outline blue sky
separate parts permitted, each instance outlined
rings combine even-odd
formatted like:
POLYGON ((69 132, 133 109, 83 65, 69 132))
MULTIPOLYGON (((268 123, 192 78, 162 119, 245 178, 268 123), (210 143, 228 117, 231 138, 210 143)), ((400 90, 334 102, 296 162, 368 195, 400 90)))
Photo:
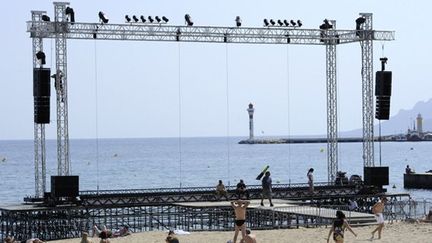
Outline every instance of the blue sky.
MULTIPOLYGON (((179 92, 181 103, 181 134, 186 137, 207 136, 248 136, 248 126, 247 105, 251 102, 255 104, 255 134, 269 136, 326 134, 325 46, 212 44, 194 43, 141 42, 77 40, 69 40, 68 45, 69 133, 71 138, 86 138, 175 137, 179 135, 179 92)), ((396 42, 374 42, 374 72, 380 68, 379 58, 384 55, 389 58, 387 69, 393 71, 393 86, 391 114, 395 114, 401 109, 409 109, 418 101, 431 99, 432 82, 428 79, 431 65, 428 25, 431 5, 428 1, 418 1, 414 4, 402 0, 328 1, 147 1, 81 1, 72 1, 70 6, 74 8, 77 22, 98 22, 97 12, 103 11, 110 17, 110 23, 124 23, 124 14, 166 15, 172 25, 184 25, 184 13, 189 13, 196 25, 233 26, 236 15, 242 16, 244 26, 262 26, 262 18, 287 19, 302 19, 305 28, 317 28, 325 18, 337 20, 338 29, 355 29, 355 20, 360 12, 370 12, 374 14, 374 30, 396 30, 396 42)), ((31 18, 30 10, 46 10, 49 16, 53 17, 53 5, 51 1, 27 1, 3 1, 2 8, 8 10, 1 13, 3 51, 0 66, 2 77, 0 81, 0 139, 33 139, 32 57, 31 42, 24 23, 31 18)), ((338 46, 337 53, 339 131, 343 131, 360 128, 362 123, 361 109, 361 60, 359 43, 338 46)), ((56 138, 55 96, 52 96, 51 124, 46 126, 47 138, 56 138)), ((43 44, 47 57, 47 67, 54 67, 54 40, 46 39, 43 44)))

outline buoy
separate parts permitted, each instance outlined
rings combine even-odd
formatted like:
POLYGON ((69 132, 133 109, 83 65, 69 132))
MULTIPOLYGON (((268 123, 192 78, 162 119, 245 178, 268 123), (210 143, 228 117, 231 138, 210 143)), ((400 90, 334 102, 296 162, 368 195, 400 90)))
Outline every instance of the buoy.
POLYGON ((395 183, 392 188, 395 189, 396 187, 395 183))
POLYGON ((117 157, 119 155, 115 153, 113 156, 113 157, 117 157))

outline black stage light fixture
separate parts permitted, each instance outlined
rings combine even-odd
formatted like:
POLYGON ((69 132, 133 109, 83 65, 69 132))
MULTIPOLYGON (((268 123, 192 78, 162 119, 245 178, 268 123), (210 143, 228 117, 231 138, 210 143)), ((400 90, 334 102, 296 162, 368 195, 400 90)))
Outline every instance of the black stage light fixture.
POLYGON ((289 26, 289 22, 286 20, 282 21, 284 22, 285 26, 289 26))
POLYGON ((50 17, 46 15, 42 15, 41 18, 42 20, 46 22, 50 22, 50 17))
POLYGON ((176 41, 179 41, 180 39, 181 32, 180 29, 177 29, 176 36, 176 41))
POLYGON ((263 22, 264 22, 264 26, 269 26, 269 23, 267 19, 264 19, 263 22))
POLYGON ((109 20, 107 16, 101 11, 98 13, 99 18, 101 22, 106 24, 107 22, 108 24, 109 20))
POLYGON ((142 15, 140 17, 142 23, 145 23, 146 21, 145 17, 142 15))
POLYGON ((366 22, 366 18, 362 17, 360 17, 356 19, 356 30, 360 30, 361 29, 361 25, 365 23, 366 22))
POLYGON ((294 20, 290 20, 290 22, 292 26, 296 26, 296 22, 294 20))
POLYGON ((131 20, 131 18, 127 15, 125 15, 125 19, 127 23, 128 21, 128 24, 131 20))
POLYGON ((155 16, 156 21, 159 23, 162 21, 159 16, 155 16))
POLYGON ((279 19, 277 22, 280 26, 283 26, 283 22, 279 19))
POLYGON ((67 7, 65 10, 66 15, 69 15, 70 17, 70 22, 73 23, 75 22, 74 13, 74 12, 73 8, 67 7))
POLYGON ((135 16, 137 15, 133 15, 133 17, 132 17, 135 22, 138 22, 140 20, 135 16))
POLYGON ((185 20, 187 24, 187 26, 193 26, 193 24, 194 24, 190 15, 188 14, 185 15, 185 20))
POLYGON ((290 37, 289 33, 288 35, 287 33, 285 36, 287 39, 287 44, 289 44, 291 40, 290 37))
POLYGON ((301 27, 303 24, 301 20, 297 20, 297 23, 298 27, 301 27))
POLYGON ((154 19, 150 16, 148 16, 148 19, 150 23, 153 23, 154 21, 154 19))
POLYGON ((274 26, 275 25, 275 21, 272 19, 270 19, 271 26, 272 24, 274 26))
POLYGON ((42 51, 40 51, 36 53, 36 57, 39 61, 40 59, 40 61, 42 65, 46 64, 46 56, 44 52, 42 51))
POLYGON ((166 23, 170 22, 169 21, 169 19, 167 17, 163 16, 162 15, 162 20, 166 23))
POLYGON ((241 16, 236 16, 235 20, 237 28, 238 27, 240 27, 242 23, 242 21, 240 17, 241 16))

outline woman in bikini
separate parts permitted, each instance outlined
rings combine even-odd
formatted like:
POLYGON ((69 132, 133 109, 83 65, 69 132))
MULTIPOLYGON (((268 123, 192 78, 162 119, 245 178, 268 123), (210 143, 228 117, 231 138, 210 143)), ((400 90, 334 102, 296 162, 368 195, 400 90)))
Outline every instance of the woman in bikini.
POLYGON ((237 237, 240 230, 242 234, 242 239, 244 240, 246 236, 246 227, 245 223, 246 219, 246 208, 250 203, 251 202, 242 200, 238 200, 236 201, 232 201, 231 204, 234 209, 235 213, 235 233, 233 241, 233 243, 236 243, 237 237))
POLYGON ((346 222, 345 216, 343 212, 338 210, 336 213, 336 218, 333 223, 332 227, 330 230, 327 238, 327 242, 331 241, 330 240, 330 236, 331 236, 333 232, 333 239, 335 243, 343 243, 344 241, 344 233, 345 229, 347 229, 356 236, 358 235, 352 230, 352 229, 347 221, 346 222))

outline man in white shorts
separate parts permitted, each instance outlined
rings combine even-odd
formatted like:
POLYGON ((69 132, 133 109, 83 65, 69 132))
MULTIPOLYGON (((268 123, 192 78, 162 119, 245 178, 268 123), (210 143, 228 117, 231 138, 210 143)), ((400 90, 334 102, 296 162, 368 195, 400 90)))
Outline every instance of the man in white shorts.
POLYGON ((372 211, 375 215, 376 220, 378 224, 377 228, 376 229, 372 231, 372 235, 371 239, 375 238, 374 237, 375 232, 378 232, 378 238, 381 239, 381 234, 382 230, 384 227, 384 220, 383 213, 385 206, 386 201, 387 203, 387 199, 383 196, 380 201, 379 201, 372 207, 372 211))

